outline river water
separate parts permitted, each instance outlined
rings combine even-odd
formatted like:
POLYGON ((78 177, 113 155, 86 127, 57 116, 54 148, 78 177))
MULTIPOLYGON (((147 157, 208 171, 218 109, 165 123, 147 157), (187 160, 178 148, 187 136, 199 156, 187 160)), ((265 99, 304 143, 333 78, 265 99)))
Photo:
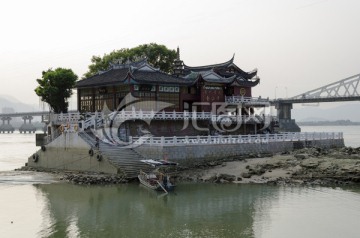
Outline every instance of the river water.
MULTIPOLYGON (((56 182, 51 176, 32 172, 18 172, 13 170, 23 165, 29 156, 36 151, 34 135, 14 134, 0 134, 0 237, 7 237, 275 237, 353 237, 360 238, 360 186, 327 187, 309 186, 276 186, 249 184, 234 185, 196 184, 179 184, 174 192, 164 197, 137 184, 127 184, 107 186, 82 186, 56 182)), ((303 127, 303 131, 343 131, 346 145, 356 147, 360 146, 360 127, 303 127)))

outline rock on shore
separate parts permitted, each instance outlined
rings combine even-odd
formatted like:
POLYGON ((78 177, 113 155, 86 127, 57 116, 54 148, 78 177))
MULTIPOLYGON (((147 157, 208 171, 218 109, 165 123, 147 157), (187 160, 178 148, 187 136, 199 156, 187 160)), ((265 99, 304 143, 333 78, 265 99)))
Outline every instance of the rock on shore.
POLYGON ((19 169, 16 170, 19 171, 28 171, 43 172, 53 174, 55 178, 56 178, 61 181, 69 182, 74 184, 83 185, 99 185, 116 184, 127 183, 128 181, 124 176, 120 174, 116 175, 105 174, 99 173, 91 173, 72 171, 65 171, 49 169, 45 169, 33 168, 25 166, 19 169))
POLYGON ((195 168, 185 169, 177 173, 178 180, 183 181, 196 181, 220 183, 258 183, 281 184, 319 184, 323 185, 330 184, 339 184, 360 183, 360 148, 345 147, 340 149, 335 149, 307 148, 290 152, 285 152, 271 156, 267 156, 262 158, 255 158, 251 155, 252 158, 231 158, 230 161, 225 159, 212 165, 208 162, 196 165, 195 168))
POLYGON ((59 179, 62 180, 67 181, 75 184, 82 185, 97 185, 114 184, 118 184, 125 183, 129 182, 122 176, 116 175, 109 175, 89 174, 78 174, 68 173, 70 174, 65 174, 59 179))

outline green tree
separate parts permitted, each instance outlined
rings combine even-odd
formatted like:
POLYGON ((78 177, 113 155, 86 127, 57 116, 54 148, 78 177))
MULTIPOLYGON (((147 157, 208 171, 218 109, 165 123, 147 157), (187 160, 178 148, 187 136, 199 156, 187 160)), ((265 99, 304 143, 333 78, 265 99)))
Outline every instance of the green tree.
POLYGON ((104 54, 104 57, 97 56, 93 56, 91 60, 92 64, 88 66, 89 71, 84 74, 84 77, 89 77, 101 71, 108 70, 109 64, 115 60, 121 60, 123 64, 128 59, 132 61, 139 57, 146 57, 149 63, 156 67, 165 72, 170 73, 172 69, 172 64, 176 57, 176 51, 168 49, 165 45, 159 45, 155 43, 151 43, 149 44, 145 44, 132 48, 123 48, 119 50, 115 50, 108 54, 104 54))
POLYGON ((57 68, 54 70, 50 69, 42 72, 42 78, 37 80, 39 86, 35 90, 36 94, 40 97, 42 101, 48 103, 51 109, 56 113, 62 113, 60 112, 66 113, 68 110, 68 104, 67 100, 72 94, 72 88, 74 88, 76 81, 78 77, 71 69, 57 68))

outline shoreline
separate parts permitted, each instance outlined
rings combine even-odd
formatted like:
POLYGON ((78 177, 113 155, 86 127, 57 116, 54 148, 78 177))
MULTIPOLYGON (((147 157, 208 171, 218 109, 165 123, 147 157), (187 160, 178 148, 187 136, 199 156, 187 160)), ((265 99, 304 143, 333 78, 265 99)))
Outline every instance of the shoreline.
POLYGON ((223 163, 213 166, 208 166, 203 169, 189 169, 176 174, 178 180, 183 181, 222 183, 249 183, 272 184, 307 184, 312 185, 349 184, 355 184, 360 183, 360 148, 343 147, 339 149, 334 149, 306 148, 289 152, 285 152, 260 158, 242 158, 231 161, 223 160, 223 163))
MULTIPOLYGON (((337 149, 323 149, 314 147, 280 153, 273 155, 251 155, 211 161, 204 161, 189 167, 178 166, 177 168, 164 171, 172 174, 177 182, 218 183, 236 183, 245 184, 252 183, 277 185, 288 184, 329 185, 334 184, 342 185, 353 184, 360 184, 360 148, 345 147, 337 149)), ((87 173, 72 171, 51 170, 37 169, 29 167, 23 167, 15 171, 30 171, 51 173, 60 181, 68 182, 81 185, 99 185, 129 183, 137 179, 126 179, 120 174, 87 173)))

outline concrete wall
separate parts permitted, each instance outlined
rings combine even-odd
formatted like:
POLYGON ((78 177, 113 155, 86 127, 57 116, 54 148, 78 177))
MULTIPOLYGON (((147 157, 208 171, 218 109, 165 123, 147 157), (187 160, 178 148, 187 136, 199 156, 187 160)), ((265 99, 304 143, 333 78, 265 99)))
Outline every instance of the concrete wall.
MULTIPOLYGON (((167 146, 149 145, 142 145, 134 149, 148 159, 167 159, 185 164, 190 164, 199 160, 213 160, 249 154, 274 153, 307 147, 311 147, 315 146, 323 148, 340 147, 344 146, 344 139, 330 139, 326 140, 302 141, 291 142, 281 141, 278 142, 242 144, 228 144, 174 145, 167 146)), ((89 155, 90 146, 80 137, 75 133, 65 133, 46 146, 46 151, 39 150, 37 153, 39 156, 38 162, 34 162, 31 156, 28 160, 28 166, 38 168, 65 170, 96 172, 101 172, 111 174, 116 174, 119 170, 114 166, 103 155, 103 160, 99 162, 96 158, 96 153, 92 156, 89 155)))
POLYGON ((37 153, 39 157, 38 161, 34 163, 32 156, 29 157, 28 162, 28 166, 36 168, 52 169, 63 170, 84 171, 93 172, 101 172, 111 174, 116 174, 118 171, 116 167, 109 163, 109 162, 104 155, 102 161, 97 161, 95 152, 93 156, 89 155, 90 146, 77 135, 77 133, 64 133, 49 144, 45 146, 47 150, 43 151, 40 149, 37 153))
POLYGON ((307 147, 315 146, 325 148, 336 147, 340 147, 344 146, 343 139, 337 139, 333 140, 309 141, 285 142, 278 142, 243 144, 202 144, 201 146, 197 145, 169 146, 157 146, 143 145, 134 149, 146 158, 151 159, 164 159, 166 158, 178 162, 189 162, 189 160, 203 160, 205 159, 214 160, 223 158, 249 154, 274 153, 307 147))

